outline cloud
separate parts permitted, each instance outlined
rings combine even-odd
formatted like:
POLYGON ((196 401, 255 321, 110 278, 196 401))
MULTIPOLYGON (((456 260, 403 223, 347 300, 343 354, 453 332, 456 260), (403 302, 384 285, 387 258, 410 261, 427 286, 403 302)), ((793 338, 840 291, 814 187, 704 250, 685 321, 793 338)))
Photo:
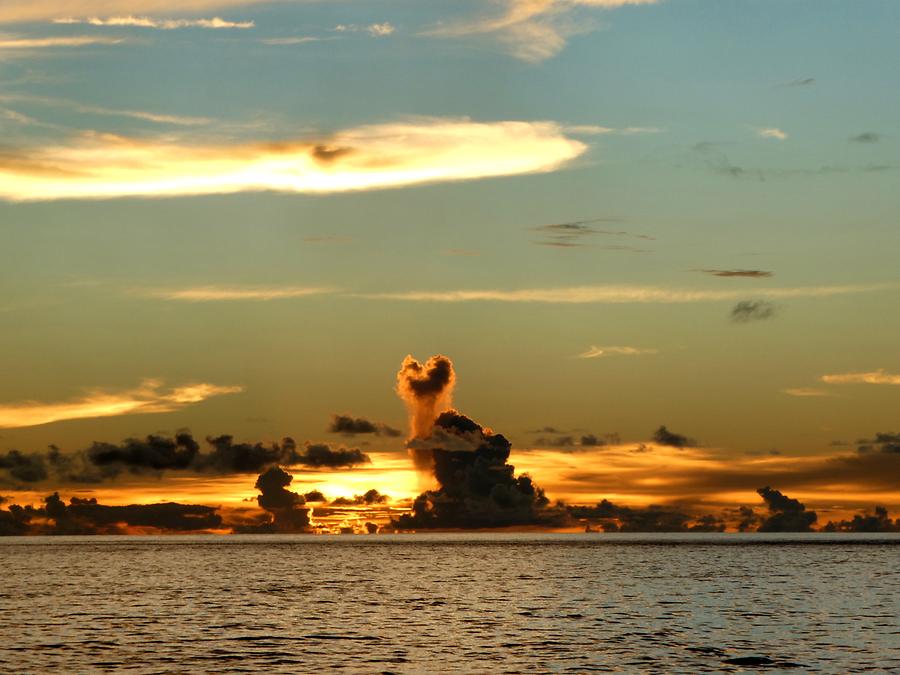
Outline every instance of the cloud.
POLYGON ((873 439, 861 439, 857 441, 858 445, 858 453, 863 454, 874 452, 878 452, 886 454, 900 454, 900 434, 889 432, 886 433, 878 432, 873 439))
POLYGON ((419 452, 430 454, 432 473, 439 487, 421 494, 414 500, 412 514, 404 514, 392 523, 395 529, 405 530, 434 529, 470 529, 512 526, 562 524, 568 517, 564 510, 552 507, 541 489, 526 475, 515 476, 515 468, 508 463, 511 445, 504 436, 494 433, 454 410, 441 413, 434 421, 431 433, 411 440, 409 446, 419 452))
POLYGON ((778 128, 771 127, 767 128, 757 128, 757 134, 760 138, 769 139, 773 139, 783 141, 789 137, 787 133, 778 128))
POLYGON ((892 374, 888 373, 883 369, 879 369, 875 371, 865 372, 855 372, 839 374, 828 374, 821 376, 820 380, 825 383, 830 384, 867 384, 890 385, 900 385, 900 374, 892 374))
POLYGON ((166 139, 131 138, 90 132, 65 143, 9 149, 0 160, 0 198, 15 201, 67 199, 94 199, 133 196, 152 197, 235 193, 249 191, 272 191, 319 194, 392 188, 433 183, 556 171, 585 152, 588 146, 565 136, 560 126, 552 122, 475 122, 468 119, 420 118, 402 122, 355 127, 319 139, 212 145, 176 144, 166 139))
POLYGON ((777 314, 777 306, 770 302, 762 301, 756 301, 742 301, 737 303, 731 310, 730 317, 732 321, 740 323, 746 323, 752 321, 768 320, 777 314))
POLYGON ((271 0, 76 0, 4 0, 0 5, 0 23, 16 23, 50 21, 72 17, 73 13, 82 16, 155 16, 169 14, 187 14, 260 4, 271 0))
POLYGON ((882 135, 874 132, 864 132, 850 138, 849 141, 851 142, 865 144, 872 144, 879 143, 883 137, 882 135))
MULTIPOLYGON (((531 229, 541 234, 545 239, 533 242, 539 245, 571 248, 590 245, 587 241, 598 236, 607 236, 651 241, 656 240, 654 236, 633 233, 621 230, 614 230, 598 228, 591 226, 596 223, 616 223, 621 221, 615 218, 599 218, 595 219, 542 225, 531 229)), ((606 249, 627 250, 635 252, 645 252, 645 250, 627 246, 616 245, 618 246, 602 246, 606 249)))
POLYGON ((838 395, 822 389, 810 388, 789 388, 782 391, 787 395, 797 397, 834 397, 838 395))
POLYGON ((654 433, 652 438, 653 442, 660 445, 678 448, 693 447, 697 446, 697 441, 680 434, 669 431, 665 425, 658 428, 654 433))
POLYGON ((243 392, 243 386, 224 386, 202 383, 164 389, 161 380, 144 380, 138 388, 117 393, 92 391, 82 398, 67 402, 47 403, 32 401, 0 405, 0 428, 16 428, 42 425, 60 421, 137 414, 162 413, 172 412, 215 396, 243 392))
POLYGON ((577 355, 576 358, 585 359, 603 358, 614 355, 633 356, 657 354, 659 350, 653 349, 630 347, 603 347, 591 346, 588 350, 577 355))
POLYGON ((564 128, 569 133, 587 135, 621 135, 628 136, 642 134, 652 134, 661 133, 666 130, 656 127, 643 127, 635 126, 620 128, 614 128, 597 125, 569 125, 564 128))
POLYGON ((498 15, 486 15, 470 20, 441 25, 427 32, 430 36, 448 38, 482 35, 492 35, 498 38, 516 58, 529 62, 539 62, 550 58, 561 52, 570 36, 593 31, 594 24, 584 17, 573 15, 578 10, 586 8, 611 9, 627 6, 655 4, 658 0, 502 0, 503 11, 498 15))
POLYGON ((334 289, 322 287, 252 287, 201 286, 178 289, 162 289, 137 292, 145 297, 172 301, 195 302, 254 301, 264 301, 305 297, 333 293, 334 289))
POLYGON ((121 506, 110 506, 101 504, 94 498, 72 497, 67 506, 56 492, 43 499, 43 506, 37 508, 12 504, 8 510, 0 510, 0 535, 18 534, 73 535, 124 534, 137 531, 141 533, 160 532, 199 532, 219 529, 223 522, 215 507, 178 503, 136 504, 121 506))
POLYGON ((331 502, 331 506, 359 506, 381 504, 386 504, 390 498, 386 495, 382 494, 376 489, 371 489, 361 495, 356 495, 352 498, 341 497, 337 498, 331 502))
POLYGON ((45 37, 19 37, 1 36, 0 41, 0 52, 16 50, 28 50, 67 47, 79 47, 95 45, 116 45, 126 41, 122 38, 115 38, 96 36, 67 36, 45 37))
POLYGON ((807 87, 812 86, 816 84, 816 79, 811 77, 807 78, 797 79, 787 82, 786 82, 776 86, 783 87, 807 87))
POLYGON ((342 415, 333 415, 328 431, 334 433, 350 436, 365 434, 385 435, 391 437, 399 437, 403 433, 383 423, 379 422, 373 422, 364 418, 354 418, 350 416, 342 415))
POLYGON ((712 276, 730 278, 734 277, 751 278, 765 278, 774 276, 773 272, 757 270, 747 270, 741 269, 733 270, 711 269, 701 269, 696 271, 712 276))
POLYGON ((900 532, 900 518, 891 521, 886 507, 876 506, 873 514, 864 513, 854 515, 851 521, 828 522, 822 529, 828 532, 863 532, 867 533, 886 532, 900 532))
POLYGON ((295 37, 273 38, 265 38, 260 40, 261 43, 272 46, 285 46, 303 44, 322 41, 327 39, 313 36, 293 36, 295 37))
POLYGON ((89 18, 74 18, 70 17, 54 19, 53 23, 60 24, 85 24, 94 26, 135 27, 168 30, 187 28, 220 29, 248 29, 256 27, 253 21, 234 22, 225 20, 219 17, 195 19, 159 19, 146 16, 114 16, 106 18, 93 17, 89 18))
MULTIPOLYGON (((396 391, 406 405, 408 411, 411 436, 420 438, 429 435, 432 431, 434 421, 440 413, 450 408, 456 379, 452 361, 444 355, 434 355, 422 364, 411 355, 406 355, 397 374, 396 391)), ((414 459, 421 459, 420 455, 414 452, 414 459)))
POLYGON ((790 498, 779 491, 767 486, 756 490, 766 503, 770 516, 763 520, 758 529, 759 532, 807 532, 812 531, 812 526, 817 520, 817 514, 812 511, 807 511, 804 505, 799 500, 790 498))
MULTIPOLYGON (((496 289, 432 291, 408 291, 381 293, 357 293, 356 297, 384 300, 423 302, 497 302, 575 304, 629 304, 636 303, 675 304, 701 302, 718 302, 738 299, 745 295, 747 291, 716 289, 682 289, 666 286, 599 285, 587 286, 512 290, 496 289)), ((763 297, 775 299, 802 298, 819 298, 887 290, 889 285, 869 285, 819 286, 763 289, 753 292, 763 297)))
POLYGON ((368 34, 372 37, 386 37, 394 33, 396 29, 390 22, 383 22, 381 23, 375 23, 368 25, 362 26, 354 24, 340 24, 334 27, 334 31, 343 33, 346 32, 364 32, 368 34))
POLYGON ((725 523, 713 517, 702 518, 690 528, 689 523, 693 517, 677 508, 653 505, 643 508, 635 508, 617 505, 604 498, 603 500, 594 506, 571 506, 567 508, 574 518, 587 521, 595 526, 600 526, 605 532, 673 532, 700 531, 724 531, 725 523))
POLYGON ((61 99, 20 94, 0 94, 0 101, 12 101, 68 109, 81 113, 104 116, 125 117, 162 124, 168 124, 182 126, 197 126, 209 124, 213 121, 208 118, 164 114, 145 111, 116 109, 82 103, 65 99, 61 99))
POLYGON ((309 509, 304 508, 305 500, 303 496, 287 489, 294 477, 280 467, 271 467, 259 476, 255 485, 260 494, 257 498, 258 506, 273 516, 270 520, 257 525, 240 528, 235 530, 246 533, 285 533, 308 532, 310 527, 309 509))

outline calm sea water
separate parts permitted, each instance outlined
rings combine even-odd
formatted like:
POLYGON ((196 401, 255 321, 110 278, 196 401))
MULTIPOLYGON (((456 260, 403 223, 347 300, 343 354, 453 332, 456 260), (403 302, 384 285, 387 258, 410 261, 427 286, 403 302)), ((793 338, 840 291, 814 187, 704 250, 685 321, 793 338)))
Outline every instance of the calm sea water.
POLYGON ((656 535, 381 535, 366 537, 276 537, 10 538, 0 540, 0 672, 85 672, 127 669, 136 672, 492 672, 733 672, 752 670, 807 672, 900 672, 900 537, 713 535, 686 536, 656 535))

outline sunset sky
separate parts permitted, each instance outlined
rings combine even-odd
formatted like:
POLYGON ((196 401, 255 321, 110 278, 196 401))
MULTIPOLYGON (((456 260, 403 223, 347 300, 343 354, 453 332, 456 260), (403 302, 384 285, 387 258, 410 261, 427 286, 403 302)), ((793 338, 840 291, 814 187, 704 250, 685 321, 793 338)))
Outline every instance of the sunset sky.
POLYGON ((224 471, 209 457, 176 470, 120 471, 90 483, 52 472, 36 481, 12 474, 10 454, 81 456, 94 443, 190 431, 205 457, 208 436, 268 446, 290 436, 307 459, 288 467, 298 494, 320 489, 330 501, 378 490, 388 501, 347 505, 383 522, 435 482, 410 459, 408 409, 394 391, 403 357, 444 354, 453 362, 452 407, 513 443, 509 462, 543 488, 552 503, 673 506, 699 514, 765 506, 756 490, 768 484, 819 511, 819 524, 881 505, 900 511, 900 221, 900 3, 890 0, 311 0, 6 0, 0 11, 0 497, 35 506, 52 491, 118 505, 170 501, 253 510, 258 471, 224 471), (369 460, 318 464, 310 450, 324 444, 332 452, 357 450, 369 460), (335 414, 372 424, 342 434, 335 414))

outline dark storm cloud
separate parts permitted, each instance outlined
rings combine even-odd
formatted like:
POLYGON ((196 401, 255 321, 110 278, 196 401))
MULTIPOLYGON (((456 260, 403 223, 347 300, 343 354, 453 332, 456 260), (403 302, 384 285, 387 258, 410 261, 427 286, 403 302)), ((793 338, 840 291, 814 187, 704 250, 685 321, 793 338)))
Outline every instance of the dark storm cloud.
POLYGON ((283 533, 308 532, 310 523, 309 509, 304 506, 306 502, 304 496, 287 489, 293 480, 292 475, 280 467, 274 466, 260 474, 254 486, 260 493, 257 499, 258 505, 272 516, 269 520, 258 524, 239 526, 234 531, 241 533, 283 533))
POLYGON ((376 489, 371 489, 361 495, 356 495, 352 498, 340 497, 334 500, 329 504, 332 506, 358 506, 384 504, 388 502, 389 496, 382 494, 376 489))
POLYGON ((568 518, 564 509, 551 507, 543 491, 526 475, 515 476, 515 467, 507 463, 512 445, 502 435, 493 433, 456 411, 445 411, 435 421, 430 436, 412 441, 417 451, 429 453, 438 489, 424 492, 413 501, 413 514, 404 515, 392 523, 396 529, 469 529, 511 526, 560 524, 568 518))
POLYGON ((182 432, 171 438, 151 434, 143 439, 130 438, 118 444, 96 442, 85 450, 63 453, 53 445, 44 453, 24 453, 14 450, 0 455, 0 485, 14 485, 52 481, 59 483, 97 483, 113 479, 125 472, 134 475, 159 475, 163 472, 179 471, 220 475, 256 473, 274 465, 303 466, 309 468, 350 468, 371 462, 369 456, 358 449, 335 448, 322 444, 306 444, 301 449, 291 437, 268 445, 261 443, 237 443, 230 434, 207 438, 211 451, 204 453, 190 433, 182 432))
POLYGON ((882 138, 880 134, 873 132, 864 132, 850 138, 849 141, 854 143, 869 144, 879 143, 882 138))
POLYGON ((858 446, 857 449, 860 454, 864 454, 874 452, 893 454, 900 453, 900 434, 888 432, 888 433, 877 432, 874 438, 870 439, 859 439, 857 442, 858 446))
POLYGON ((777 312, 777 306, 770 302, 766 301, 740 301, 731 310, 730 317, 732 321, 740 323, 745 323, 753 321, 767 320, 775 316, 777 312))
POLYGON ((662 424, 654 433, 652 439, 655 444, 679 448, 692 447, 697 445, 697 441, 686 436, 668 430, 666 426, 662 424))
POLYGON ((617 505, 605 499, 594 506, 571 506, 567 509, 574 518, 585 521, 589 524, 609 532, 688 532, 692 516, 672 507, 652 505, 644 508, 634 508, 617 505))
POLYGON ((323 503, 327 501, 327 499, 321 491, 317 490, 313 490, 306 493, 303 496, 306 502, 315 503, 323 503))
POLYGON ((13 504, 5 511, 0 510, 0 534, 49 534, 53 535, 96 534, 117 534, 127 532, 127 528, 148 528, 165 532, 205 531, 219 528, 223 522, 215 507, 173 503, 141 504, 121 506, 109 506, 98 503, 95 498, 87 499, 73 497, 67 506, 57 492, 44 498, 42 507, 36 508, 29 506, 23 507, 13 504))
POLYGON ((900 532, 900 517, 892 521, 886 508, 882 506, 876 506, 873 514, 856 514, 850 521, 828 522, 821 530, 829 532, 862 532, 866 533, 889 532, 900 532))
POLYGON ((383 423, 379 422, 373 422, 364 418, 355 418, 345 415, 333 415, 331 424, 327 430, 331 433, 341 434, 349 436, 370 434, 381 435, 392 437, 398 437, 402 435, 401 431, 383 423))
POLYGON ((697 271, 713 276, 729 278, 735 277, 750 278, 763 278, 772 277, 773 273, 769 271, 737 269, 733 270, 713 269, 701 269, 697 271))
POLYGON ((768 486, 756 490, 766 503, 769 515, 763 520, 758 529, 759 532, 805 532, 812 531, 812 526, 817 522, 817 514, 812 511, 807 511, 804 505, 799 500, 790 498, 779 491, 768 486))

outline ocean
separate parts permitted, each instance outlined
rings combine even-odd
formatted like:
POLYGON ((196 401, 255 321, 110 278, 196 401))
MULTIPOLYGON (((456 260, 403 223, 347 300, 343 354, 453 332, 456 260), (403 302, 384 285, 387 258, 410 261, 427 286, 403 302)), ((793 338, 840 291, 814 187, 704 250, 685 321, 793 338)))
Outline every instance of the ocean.
POLYGON ((0 539, 0 671, 12 673, 127 671, 139 673, 233 672, 468 673, 628 672, 643 673, 756 672, 900 672, 900 535, 619 534, 478 534, 319 536, 13 537, 0 539))

